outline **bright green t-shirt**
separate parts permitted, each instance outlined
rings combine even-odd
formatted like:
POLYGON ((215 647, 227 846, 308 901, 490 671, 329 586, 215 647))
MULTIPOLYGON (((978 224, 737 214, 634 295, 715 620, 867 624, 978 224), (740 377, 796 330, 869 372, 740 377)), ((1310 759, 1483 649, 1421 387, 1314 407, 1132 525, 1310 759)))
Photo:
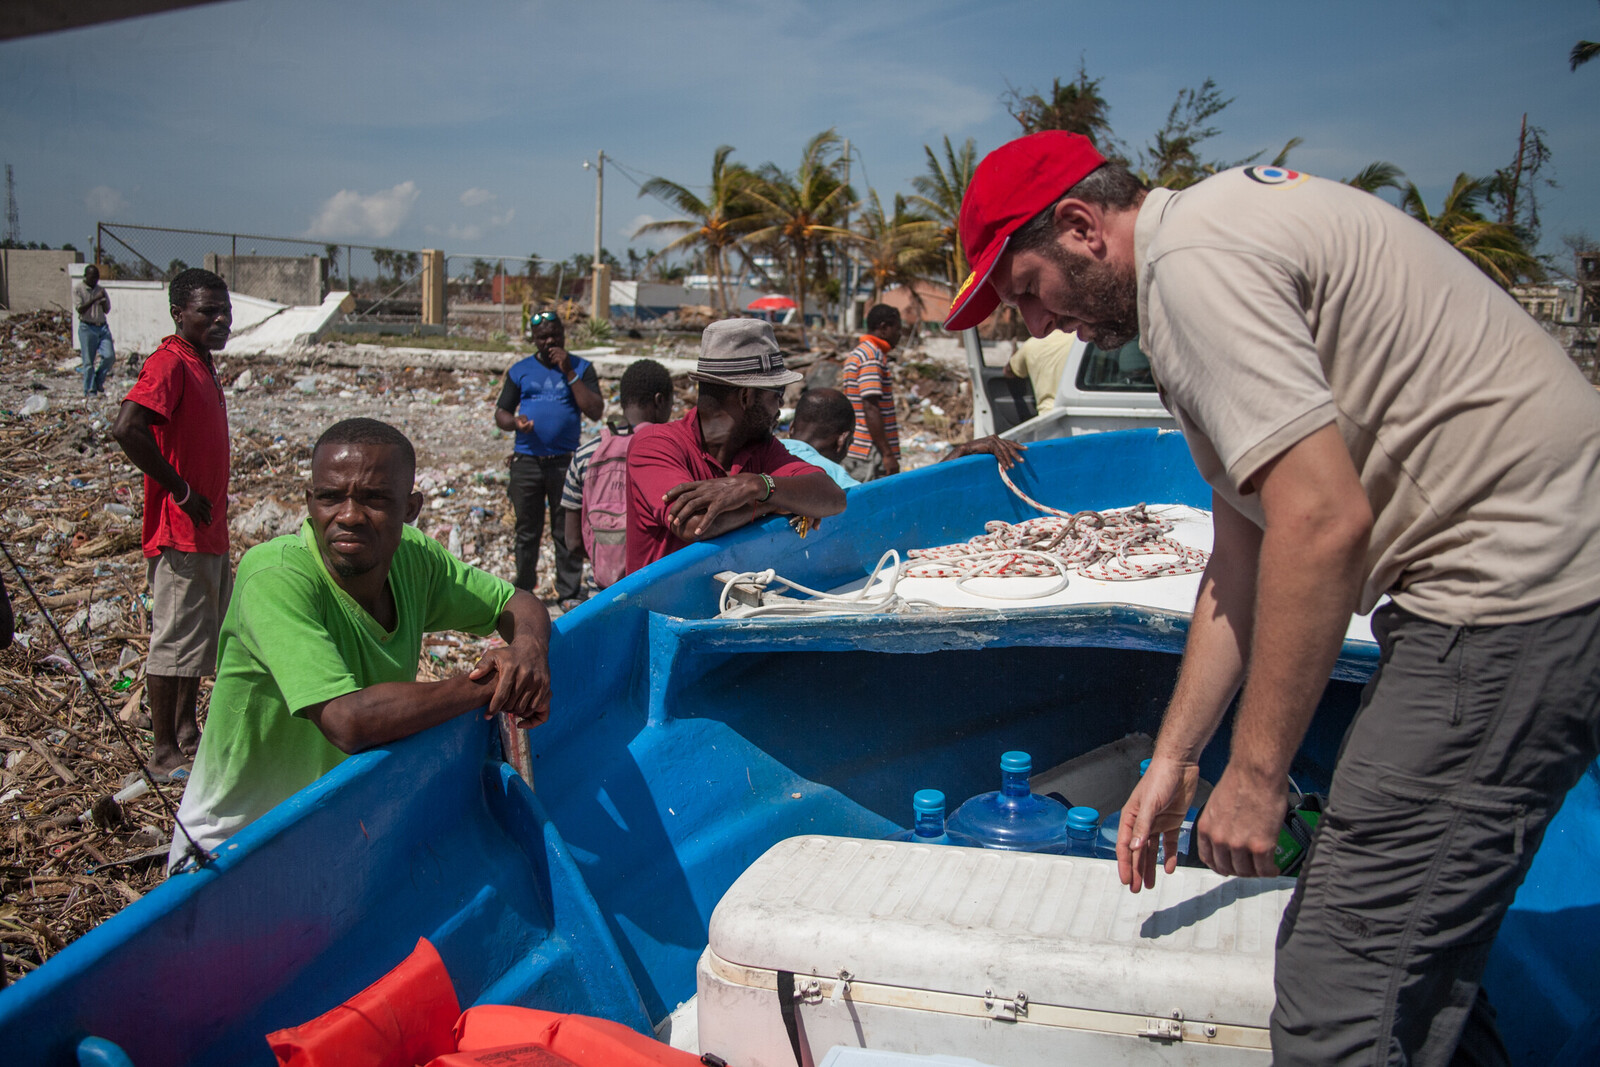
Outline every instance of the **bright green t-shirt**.
MULTIPOLYGON (((491 632, 514 591, 512 584, 464 563, 419 530, 406 526, 387 579, 397 607, 397 629, 388 633, 329 575, 308 519, 298 535, 281 536, 251 549, 240 560, 230 606, 221 629, 217 676, 203 737, 178 815, 198 843, 209 850, 341 762, 345 757, 303 713, 306 708, 378 683, 415 681, 424 633, 453 629, 482 635, 491 632)), ((174 843, 175 857, 186 843, 179 834, 174 843)))

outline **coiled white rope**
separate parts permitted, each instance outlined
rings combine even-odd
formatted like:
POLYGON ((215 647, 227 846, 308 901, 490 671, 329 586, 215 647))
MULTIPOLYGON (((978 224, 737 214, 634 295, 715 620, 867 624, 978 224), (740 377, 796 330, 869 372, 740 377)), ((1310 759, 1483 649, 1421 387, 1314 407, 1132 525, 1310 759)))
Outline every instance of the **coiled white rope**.
POLYGON ((882 556, 860 589, 850 594, 833 594, 808 588, 776 574, 773 569, 734 575, 726 581, 719 597, 719 616, 802 615, 893 612, 938 607, 926 601, 900 597, 895 590, 901 578, 955 578, 957 588, 972 595, 999 600, 1034 600, 1051 596, 1067 586, 1071 570, 1097 581, 1128 581, 1198 572, 1205 568, 1210 554, 1172 539, 1173 522, 1149 512, 1145 504, 1120 509, 1068 513, 1031 499, 1000 469, 1000 478, 1015 495, 1045 515, 1014 524, 995 519, 985 524, 985 533, 962 543, 910 550, 904 563, 893 548, 882 556), (731 607, 728 602, 736 584, 757 584, 764 588, 774 583, 812 598, 808 601, 731 607), (968 583, 985 578, 1053 576, 1058 579, 1049 586, 1012 594, 975 588, 968 583), (872 589, 885 571, 888 575, 882 589, 872 589))
POLYGON ((890 549, 882 555, 860 589, 851 594, 834 594, 810 588, 776 574, 774 569, 736 574, 724 581, 718 604, 718 617, 749 617, 767 615, 870 614, 938 607, 926 601, 902 598, 895 591, 904 569, 898 550, 890 549), (730 599, 735 587, 741 584, 761 585, 764 589, 775 584, 813 598, 802 602, 775 603, 756 606, 730 606, 730 599), (888 572, 883 589, 873 590, 879 575, 888 572))

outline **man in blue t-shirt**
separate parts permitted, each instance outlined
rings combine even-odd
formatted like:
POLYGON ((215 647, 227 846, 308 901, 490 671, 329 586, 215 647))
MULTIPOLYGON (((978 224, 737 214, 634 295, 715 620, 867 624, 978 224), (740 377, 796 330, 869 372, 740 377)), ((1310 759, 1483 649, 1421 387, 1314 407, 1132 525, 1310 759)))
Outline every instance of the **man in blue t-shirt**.
POLYGON ((604 407, 596 371, 587 361, 572 356, 564 349, 564 326, 555 311, 534 313, 529 323, 530 334, 537 352, 509 368, 494 414, 497 427, 517 435, 510 463, 509 496, 516 515, 514 586, 531 592, 536 588, 539 551, 548 506, 555 549, 555 596, 560 601, 578 596, 583 562, 568 549, 561 495, 572 453, 578 447, 582 417, 599 421, 604 407))

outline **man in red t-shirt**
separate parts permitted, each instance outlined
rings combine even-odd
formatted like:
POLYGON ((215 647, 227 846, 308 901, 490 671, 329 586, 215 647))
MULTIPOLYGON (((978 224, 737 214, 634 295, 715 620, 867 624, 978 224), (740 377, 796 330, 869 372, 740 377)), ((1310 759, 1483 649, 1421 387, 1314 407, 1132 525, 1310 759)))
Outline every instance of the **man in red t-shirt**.
POLYGON ((770 324, 752 318, 716 321, 704 331, 699 362, 691 377, 700 384, 696 406, 680 421, 639 427, 628 455, 629 486, 625 566, 629 574, 692 542, 709 540, 771 513, 782 512, 817 519, 843 511, 846 495, 822 469, 793 457, 773 434, 785 387, 803 376, 786 368, 770 324))
POLYGON ((169 285, 170 310, 176 330, 145 360, 136 383, 123 400, 112 432, 132 462, 144 472, 143 550, 153 600, 150 648, 145 666, 147 694, 155 746, 146 768, 158 782, 187 778, 187 763, 199 746, 196 705, 200 677, 214 674, 219 628, 231 593, 227 512, 230 449, 225 399, 211 355, 227 343, 231 329, 231 301, 224 279, 209 271, 191 268, 180 273, 169 285))

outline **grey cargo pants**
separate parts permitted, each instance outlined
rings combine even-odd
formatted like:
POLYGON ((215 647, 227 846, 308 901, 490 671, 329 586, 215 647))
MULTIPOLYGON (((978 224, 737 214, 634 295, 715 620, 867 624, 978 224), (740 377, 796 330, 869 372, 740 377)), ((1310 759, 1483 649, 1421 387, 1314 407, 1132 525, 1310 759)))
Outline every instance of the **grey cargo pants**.
POLYGON ((1433 1065, 1450 1063, 1460 1040, 1467 1062, 1504 1063, 1504 1050, 1479 998, 1479 982, 1497 931, 1553 816, 1600 749, 1600 604, 1530 623, 1488 627, 1453 627, 1431 622, 1388 604, 1373 616, 1382 660, 1343 743, 1324 818, 1280 928, 1275 971, 1277 1002, 1270 1024, 1275 1064, 1433 1065))

